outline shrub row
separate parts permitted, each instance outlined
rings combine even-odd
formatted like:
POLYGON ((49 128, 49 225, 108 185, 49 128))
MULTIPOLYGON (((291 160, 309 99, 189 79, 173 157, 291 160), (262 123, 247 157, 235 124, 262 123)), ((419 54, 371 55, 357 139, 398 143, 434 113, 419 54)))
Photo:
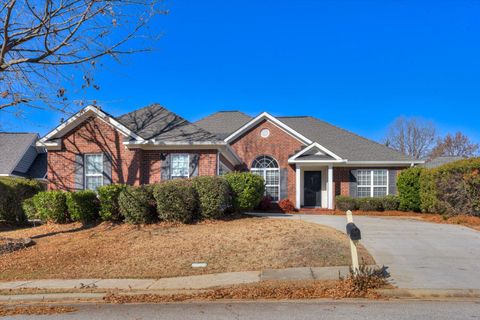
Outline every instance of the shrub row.
POLYGON ((336 208, 343 211, 352 210, 372 211, 399 210, 400 201, 398 196, 390 195, 385 197, 363 198, 355 198, 344 196, 337 196, 335 200, 336 202, 336 208))
POLYGON ((440 167, 431 169, 423 168, 412 168, 402 171, 399 177, 397 185, 399 193, 400 205, 400 210, 414 211, 428 213, 437 213, 451 215, 463 214, 480 215, 480 158, 471 158, 473 159, 462 160, 444 165, 440 167))
POLYGON ((0 178, 0 220, 4 220, 9 223, 15 224, 24 223, 27 219, 27 214, 28 214, 21 205, 24 200, 30 198, 43 189, 43 187, 41 183, 35 180, 31 180, 20 178, 0 178))
POLYGON ((263 178, 249 173, 235 173, 228 174, 224 177, 196 177, 192 179, 167 181, 159 184, 142 186, 110 185, 100 187, 97 193, 88 190, 75 192, 47 191, 41 192, 23 202, 22 207, 30 218, 39 218, 43 221, 62 223, 69 221, 79 221, 87 223, 101 219, 107 221, 123 221, 134 224, 149 223, 157 220, 187 223, 202 219, 219 219, 234 210, 238 211, 249 210, 257 206, 263 197, 264 187, 263 178))

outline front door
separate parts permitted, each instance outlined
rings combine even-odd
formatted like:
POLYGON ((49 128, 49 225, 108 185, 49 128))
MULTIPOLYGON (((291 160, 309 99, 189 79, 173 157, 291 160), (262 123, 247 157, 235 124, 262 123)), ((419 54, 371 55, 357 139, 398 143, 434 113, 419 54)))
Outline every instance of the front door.
POLYGON ((321 207, 321 171, 304 171, 304 206, 313 207, 321 207))

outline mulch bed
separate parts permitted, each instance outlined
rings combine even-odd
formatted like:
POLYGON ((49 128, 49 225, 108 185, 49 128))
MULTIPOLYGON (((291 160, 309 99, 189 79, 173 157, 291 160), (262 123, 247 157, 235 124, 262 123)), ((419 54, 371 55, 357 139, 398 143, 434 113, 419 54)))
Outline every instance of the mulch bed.
POLYGON ((0 254, 8 253, 19 250, 24 249, 31 246, 35 244, 35 243, 32 239, 28 238, 12 239, 14 238, 4 238, 0 237, 0 254))

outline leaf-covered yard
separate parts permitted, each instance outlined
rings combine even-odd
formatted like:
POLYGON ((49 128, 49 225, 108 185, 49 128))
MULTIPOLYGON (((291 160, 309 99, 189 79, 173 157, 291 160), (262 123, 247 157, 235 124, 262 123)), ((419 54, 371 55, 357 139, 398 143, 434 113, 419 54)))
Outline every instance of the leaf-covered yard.
MULTIPOLYGON (((329 228, 301 221, 293 221, 258 218, 246 218, 232 221, 208 221, 192 225, 157 224, 142 226, 123 224, 118 225, 107 223, 84 229, 81 224, 47 225, 32 228, 0 232, 0 237, 18 238, 23 237, 32 237, 37 245, 18 251, 0 255, 0 280, 56 278, 157 278, 212 273, 308 266, 316 267, 325 266, 348 265, 350 262, 348 240, 344 234, 329 228), (195 269, 191 267, 192 262, 207 262, 209 267, 202 269, 195 269)), ((363 247, 360 254, 366 264, 373 264, 373 260, 363 247)))

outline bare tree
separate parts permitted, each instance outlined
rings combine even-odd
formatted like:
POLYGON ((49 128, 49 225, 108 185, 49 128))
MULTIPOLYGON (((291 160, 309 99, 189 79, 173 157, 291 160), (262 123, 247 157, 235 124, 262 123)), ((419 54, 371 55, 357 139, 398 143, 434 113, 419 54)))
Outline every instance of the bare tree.
POLYGON ((433 149, 431 153, 430 157, 433 158, 441 156, 447 156, 470 157, 474 156, 479 152, 480 145, 471 141, 468 137, 460 132, 458 132, 454 135, 448 134, 442 139, 438 139, 436 145, 433 149))
POLYGON ((436 137, 436 129, 433 123, 419 118, 412 118, 398 117, 390 127, 386 139, 386 145, 407 155, 415 159, 420 159, 426 157, 429 153, 436 137))
POLYGON ((155 15, 167 13, 161 7, 161 0, 3 0, 0 6, 0 111, 7 108, 17 108, 16 113, 26 106, 35 107, 45 106, 62 110, 69 104, 65 87, 66 82, 71 81, 83 88, 87 87, 100 88, 94 82, 93 74, 99 58, 108 56, 119 60, 119 56, 148 50, 148 44, 142 40, 153 37, 148 35, 146 27, 155 15))

